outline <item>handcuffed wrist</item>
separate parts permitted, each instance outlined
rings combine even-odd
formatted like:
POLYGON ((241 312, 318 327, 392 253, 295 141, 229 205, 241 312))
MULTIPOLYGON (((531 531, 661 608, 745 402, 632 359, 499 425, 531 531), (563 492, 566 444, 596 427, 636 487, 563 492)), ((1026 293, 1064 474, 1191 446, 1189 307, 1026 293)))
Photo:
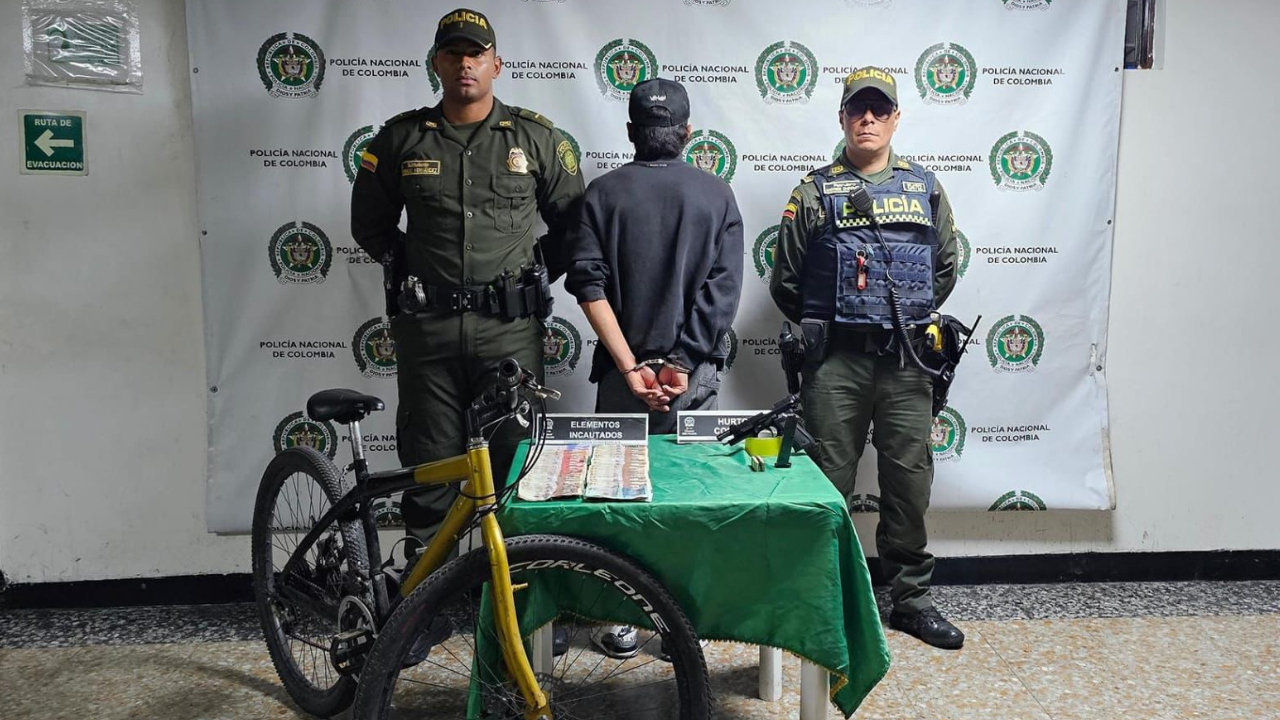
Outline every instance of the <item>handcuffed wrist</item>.
POLYGON ((674 370, 679 373, 687 374, 691 374, 692 370, 677 361, 668 358, 663 360, 663 365, 674 370))

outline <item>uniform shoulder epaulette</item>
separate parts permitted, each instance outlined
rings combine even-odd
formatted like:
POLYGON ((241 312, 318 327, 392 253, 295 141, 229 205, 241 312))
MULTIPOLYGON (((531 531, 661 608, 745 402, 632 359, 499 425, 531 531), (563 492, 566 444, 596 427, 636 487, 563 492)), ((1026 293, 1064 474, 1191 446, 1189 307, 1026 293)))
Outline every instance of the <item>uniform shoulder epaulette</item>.
POLYGON ((551 120, 534 111, 525 108, 514 106, 509 106, 509 109, 520 118, 535 122, 549 129, 553 129, 554 125, 551 120))
POLYGON ((430 108, 429 106, 410 110, 400 113, 388 119, 384 124, 385 127, 401 121, 415 118, 426 113, 430 108))
POLYGON ((846 172, 849 169, 841 163, 837 162, 816 168, 809 173, 806 177, 806 182, 813 182, 818 179, 827 180, 846 172))
POLYGON ((915 166, 910 162, 904 159, 899 158, 896 163, 896 167, 906 170, 919 170, 923 168, 920 168, 915 166))

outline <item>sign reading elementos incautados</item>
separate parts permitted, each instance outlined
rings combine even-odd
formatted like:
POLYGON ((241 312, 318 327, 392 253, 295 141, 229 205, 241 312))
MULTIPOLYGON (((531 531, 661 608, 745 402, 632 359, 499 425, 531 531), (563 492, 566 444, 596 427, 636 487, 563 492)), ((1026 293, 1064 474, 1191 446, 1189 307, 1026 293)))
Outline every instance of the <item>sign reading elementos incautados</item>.
POLYGON ((20 110, 20 174, 70 175, 87 175, 85 149, 85 112, 65 112, 20 110))

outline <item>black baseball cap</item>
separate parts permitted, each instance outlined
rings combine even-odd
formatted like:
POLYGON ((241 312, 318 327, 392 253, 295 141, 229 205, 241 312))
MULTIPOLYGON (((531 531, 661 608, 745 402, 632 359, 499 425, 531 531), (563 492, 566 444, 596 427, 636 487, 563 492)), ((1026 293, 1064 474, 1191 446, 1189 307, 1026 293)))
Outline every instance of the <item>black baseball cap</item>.
POLYGON ((630 92, 629 107, 629 117, 632 124, 643 126, 660 127, 682 126, 689 122, 690 111, 689 100, 685 88, 678 82, 661 78, 655 78, 638 83, 630 92))
POLYGON ((439 22, 435 36, 435 43, 438 48, 445 43, 457 39, 462 39, 476 43, 486 50, 494 46, 496 42, 496 36, 491 23, 485 15, 477 11, 464 8, 459 8, 443 16, 439 22))
POLYGON ((879 91, 896 106, 898 102, 896 90, 896 81, 892 75, 882 68, 870 66, 855 69, 844 78, 841 107, 860 91, 866 89, 873 89, 879 91))

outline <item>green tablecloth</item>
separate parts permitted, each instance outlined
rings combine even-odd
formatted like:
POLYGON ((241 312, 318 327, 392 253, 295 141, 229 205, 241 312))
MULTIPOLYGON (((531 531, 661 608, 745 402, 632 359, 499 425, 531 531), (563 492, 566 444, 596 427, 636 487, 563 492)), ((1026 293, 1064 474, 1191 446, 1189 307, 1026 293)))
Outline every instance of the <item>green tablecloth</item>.
MULTIPOLYGON (((668 588, 690 618, 700 637, 778 647, 815 663, 831 672, 832 701, 848 717, 886 673, 890 660, 861 546, 839 493, 807 456, 795 456, 791 468, 752 473, 741 445, 698 444, 678 445, 673 436, 650 437, 649 458, 655 498, 650 503, 581 501, 510 502, 499 518, 507 536, 550 532, 582 538, 632 557, 668 588)), ((517 453, 512 474, 523 464, 527 444, 517 453)), ((529 618, 533 628, 547 618, 529 618)))

